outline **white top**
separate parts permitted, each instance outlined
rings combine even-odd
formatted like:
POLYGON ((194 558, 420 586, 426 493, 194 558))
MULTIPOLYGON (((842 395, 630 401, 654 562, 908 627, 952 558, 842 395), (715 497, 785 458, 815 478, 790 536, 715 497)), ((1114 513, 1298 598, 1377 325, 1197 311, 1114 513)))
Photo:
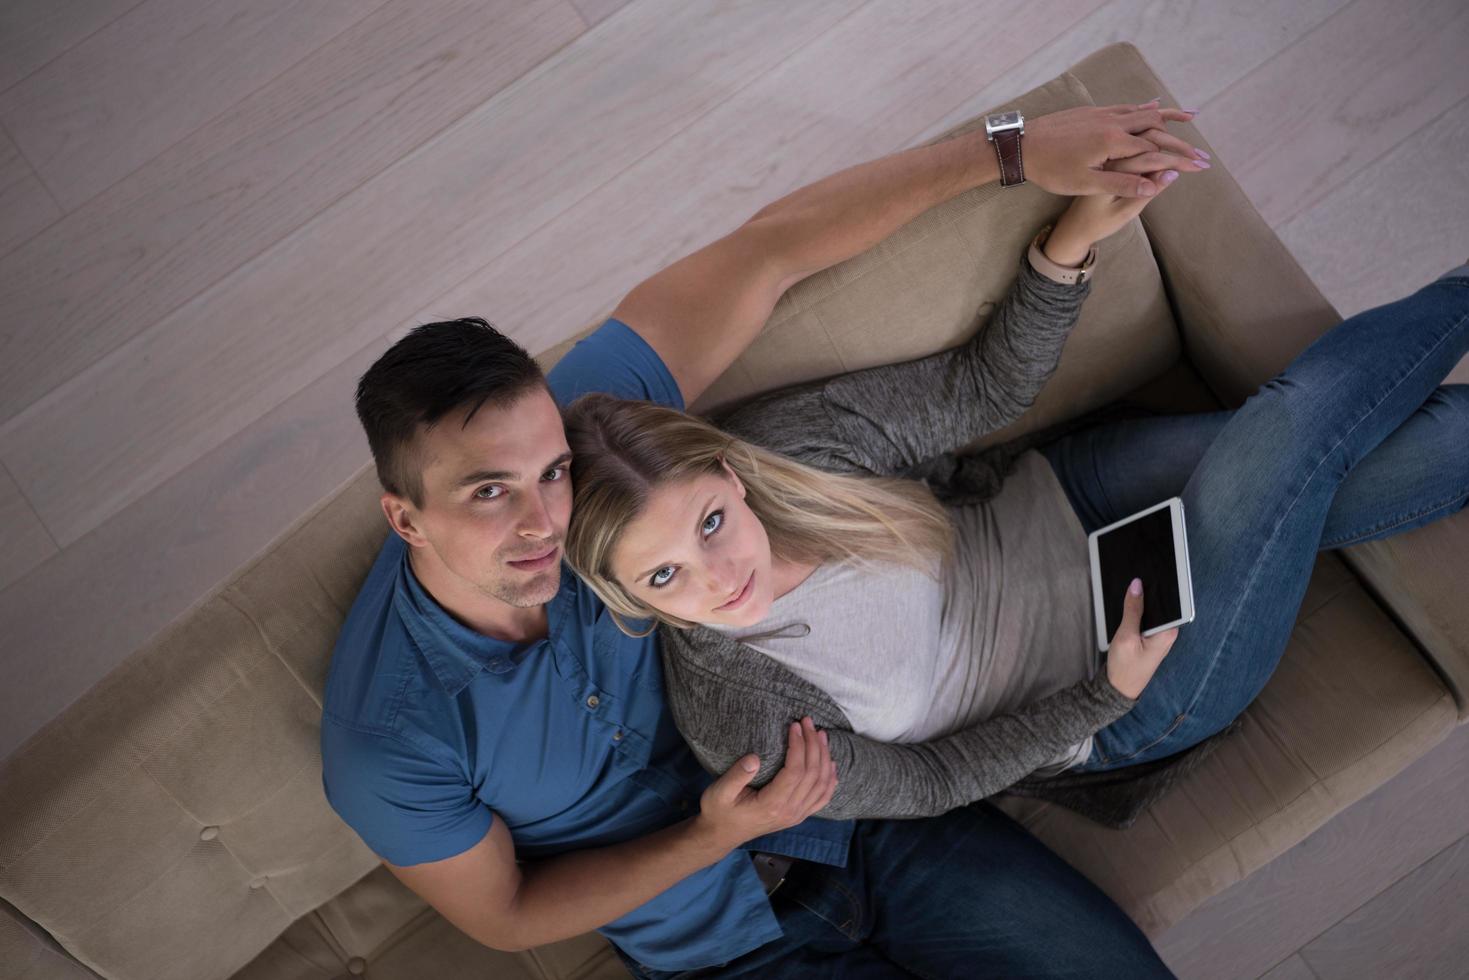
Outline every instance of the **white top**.
MULTIPOLYGON (((768 616, 756 626, 723 630, 769 656, 830 695, 859 734, 885 742, 924 742, 1020 707, 1093 676, 1100 662, 1093 639, 1086 536, 1046 459, 1032 450, 1022 455, 997 496, 974 506, 949 508, 956 530, 956 560, 946 569, 931 565, 932 576, 914 568, 884 563, 831 562, 820 567, 798 587, 775 601, 768 616)), ((1089 736, 1041 770, 1052 773, 1084 760, 1092 749, 1089 736)))

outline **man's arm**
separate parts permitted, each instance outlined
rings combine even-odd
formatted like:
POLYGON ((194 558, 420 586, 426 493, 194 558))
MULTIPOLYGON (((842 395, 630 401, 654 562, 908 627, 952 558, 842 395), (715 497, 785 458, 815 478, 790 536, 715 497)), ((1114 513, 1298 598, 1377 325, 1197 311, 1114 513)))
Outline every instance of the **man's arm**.
POLYGON ((470 937, 494 949, 516 951, 576 936, 619 918, 700 869, 716 863, 745 841, 795 825, 827 805, 837 786, 825 733, 818 733, 809 718, 789 728, 782 770, 760 791, 748 786, 760 768, 757 756, 745 756, 703 792, 698 815, 651 834, 619 844, 518 864, 511 834, 497 815, 481 842, 454 857, 408 866, 385 864, 394 875, 470 937))
MULTIPOLYGON (((633 289, 612 313, 647 340, 672 372, 687 405, 692 403, 759 334, 780 296, 797 281, 865 251, 925 211, 965 191, 998 178, 998 161, 982 130, 942 142, 905 151, 844 170, 797 190, 767 206, 730 234, 667 267, 633 289)), ((1148 197, 1157 187, 1142 174, 1169 168, 1196 170, 1192 159, 1160 150, 1182 151, 1186 145, 1160 130, 1167 120, 1187 120, 1190 114, 1148 106, 1078 107, 1028 121, 1024 147, 1031 181, 1057 193, 1106 193, 1148 197), (1103 169, 1116 160, 1116 170, 1103 169)))

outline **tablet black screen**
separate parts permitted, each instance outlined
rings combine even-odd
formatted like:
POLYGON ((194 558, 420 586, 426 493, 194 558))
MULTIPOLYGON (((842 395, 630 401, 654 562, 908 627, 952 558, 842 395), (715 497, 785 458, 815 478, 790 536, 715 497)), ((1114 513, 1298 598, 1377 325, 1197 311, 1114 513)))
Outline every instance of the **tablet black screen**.
POLYGON ((1121 622, 1126 589, 1134 577, 1142 578, 1144 589, 1143 631, 1175 621, 1180 617, 1181 605, 1171 514, 1168 508, 1161 509, 1097 537, 1097 547, 1108 642, 1114 636, 1121 622))

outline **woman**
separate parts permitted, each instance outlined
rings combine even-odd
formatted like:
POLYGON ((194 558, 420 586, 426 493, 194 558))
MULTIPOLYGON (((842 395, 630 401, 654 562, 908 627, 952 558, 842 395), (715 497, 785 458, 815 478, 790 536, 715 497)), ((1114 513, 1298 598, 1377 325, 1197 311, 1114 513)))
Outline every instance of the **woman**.
POLYGON ((720 773, 750 751, 761 757, 760 783, 780 768, 786 724, 808 714, 827 730, 840 784, 824 815, 837 818, 929 816, 997 793, 1032 773, 1097 772, 1174 757, 1226 727, 1262 689, 1284 649, 1318 551, 1397 533, 1457 511, 1469 497, 1469 386, 1439 384, 1469 348, 1469 266, 1454 270, 1406 299, 1349 318, 1316 342, 1236 411, 1116 420, 962 459, 944 454, 1021 416, 1052 373, 1091 283, 1062 281, 1092 246, 1138 213, 1148 200, 1081 198, 1032 244, 1010 295, 971 343, 948 352, 766 395, 715 427, 672 410, 591 395, 568 412, 575 500, 566 556, 624 623, 649 617, 661 624, 668 694, 679 727, 706 767, 720 773), (1146 639, 1137 634, 1143 597, 1134 594, 1105 663, 1094 653, 1086 533, 1176 494, 1186 503, 1197 620, 1146 639))

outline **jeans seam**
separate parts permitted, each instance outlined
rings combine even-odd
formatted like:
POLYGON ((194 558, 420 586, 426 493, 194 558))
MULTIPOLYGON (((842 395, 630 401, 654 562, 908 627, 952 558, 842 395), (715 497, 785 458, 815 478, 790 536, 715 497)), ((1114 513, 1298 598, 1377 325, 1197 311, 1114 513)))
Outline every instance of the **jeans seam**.
POLYGON ((849 921, 853 927, 850 932, 837 923, 832 921, 796 896, 792 896, 795 901, 818 918, 834 928, 846 938, 853 941, 859 941, 863 914, 863 908, 855 893, 844 885, 835 875, 825 874, 822 877, 826 885, 839 892, 848 905, 849 921))
POLYGON ((1104 760, 1109 763, 1114 762, 1126 762, 1156 746, 1170 737, 1189 716, 1187 711, 1178 715, 1168 728, 1156 738, 1147 744, 1138 748, 1126 755, 1104 760))
POLYGON ((1322 541, 1320 548, 1334 548, 1348 546, 1377 534, 1382 531, 1394 528, 1415 520, 1469 496, 1469 490, 1462 490, 1449 497, 1422 510, 1380 524, 1352 537, 1330 542, 1322 541))

